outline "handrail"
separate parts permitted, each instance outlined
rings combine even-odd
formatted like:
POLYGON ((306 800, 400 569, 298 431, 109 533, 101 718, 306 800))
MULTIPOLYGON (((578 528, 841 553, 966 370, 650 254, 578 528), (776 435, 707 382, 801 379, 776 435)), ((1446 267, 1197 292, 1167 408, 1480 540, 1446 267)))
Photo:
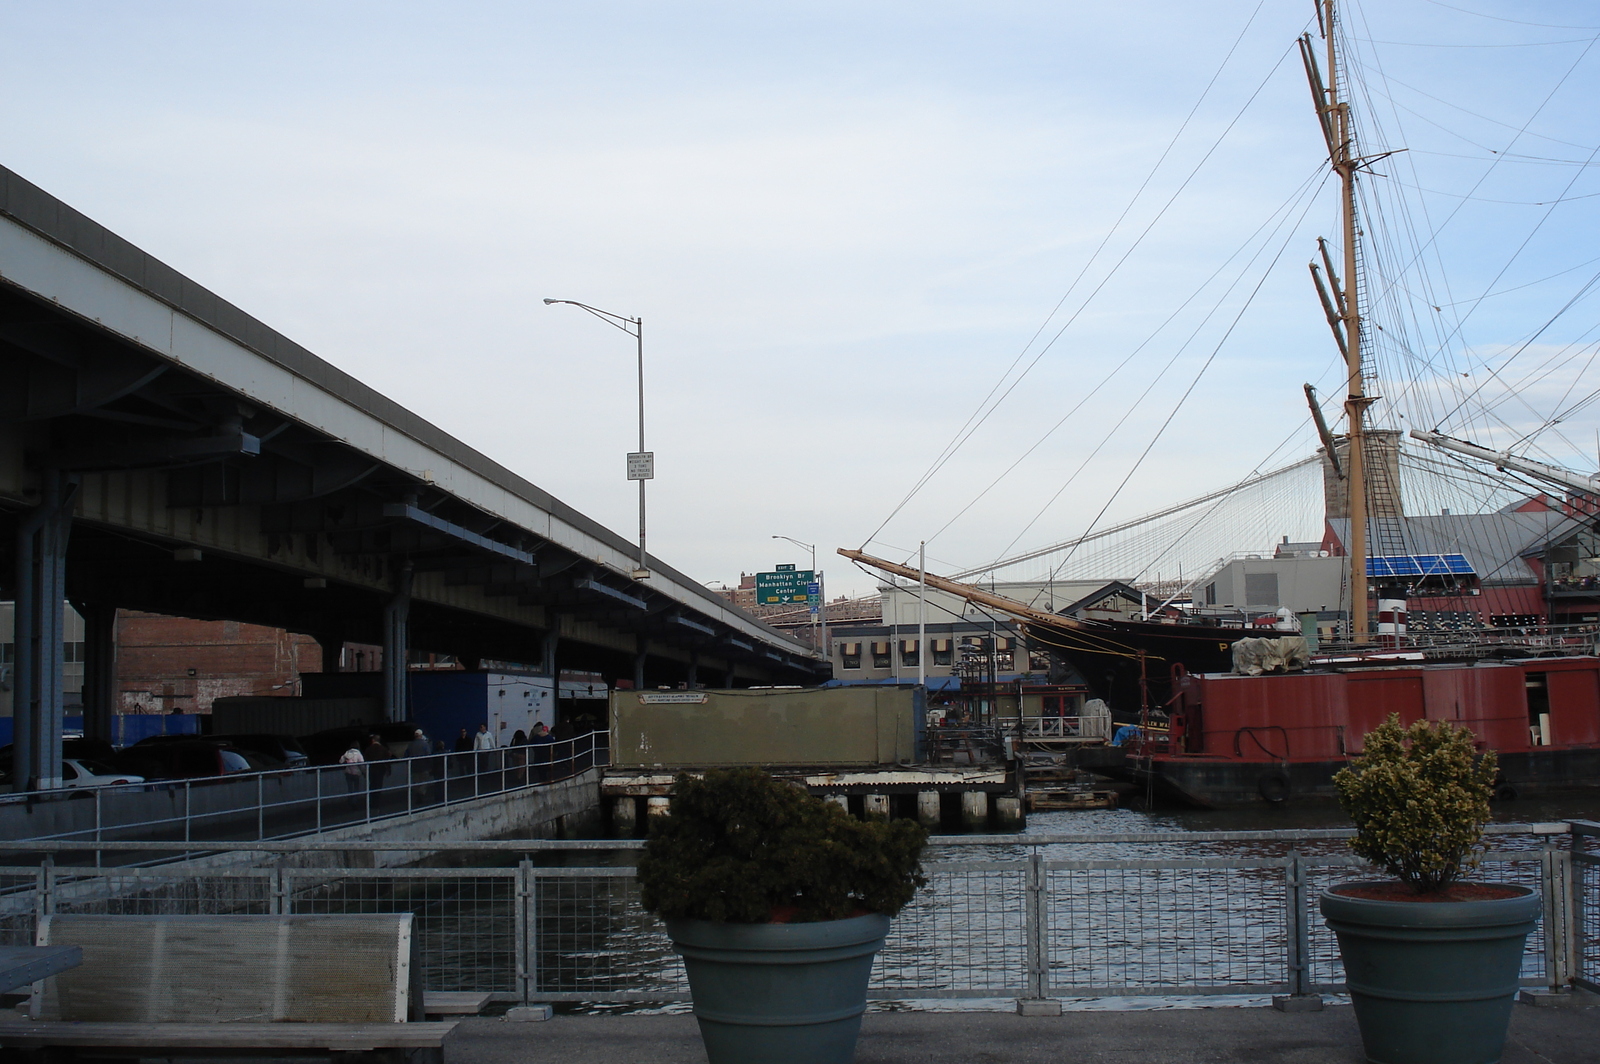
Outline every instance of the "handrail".
MULTIPOLYGON (((13 820, 84 798, 92 798, 92 824, 75 815, 53 832, 47 827, 30 841, 82 841, 109 851, 127 843, 106 838, 107 834, 137 833, 170 849, 224 851, 246 840, 214 837, 211 826, 227 821, 226 833, 265 839, 313 835, 328 829, 387 821, 419 811, 528 790, 568 779, 608 761, 608 732, 596 731, 558 741, 480 751, 449 752, 347 764, 323 765, 89 788, 65 788, 0 796, 0 816, 13 820), (147 799, 146 795, 174 794, 173 810, 147 799), (132 811, 127 822, 108 821, 107 814, 125 806, 132 811), (236 825, 247 818, 255 824, 240 832, 236 825), (158 833, 173 833, 173 839, 158 839, 158 833)), ((1 839, 0 847, 16 848, 1 839)))
MULTIPOLYGON (((190 846, 198 852, 252 852, 281 853, 318 851, 403 852, 511 852, 607 850, 622 851, 643 849, 646 840, 633 839, 400 840, 351 840, 337 841, 300 838, 190 846)), ((982 835, 930 836, 926 845, 934 847, 1038 846, 1068 845, 1302 841, 1347 839, 1355 836, 1353 827, 1264 831, 1230 831, 1099 833, 1032 835, 982 835)), ((99 842, 67 840, 21 840, 0 842, 0 852, 172 851, 172 841, 99 842)), ((1600 824, 1583 821, 1511 823, 1486 824, 1485 835, 1535 835, 1600 834, 1600 824)))
MULTIPOLYGON (((103 791, 119 791, 181 785, 239 781, 266 777, 279 778, 296 774, 342 770, 353 766, 337 763, 322 765, 307 765, 205 776, 147 779, 137 783, 107 783, 29 791, 0 791, 0 803, 38 798, 56 798, 103 791)), ((501 747, 483 751, 459 751, 449 750, 410 757, 400 756, 358 763, 355 767, 365 770, 377 765, 387 766, 474 754, 507 754, 549 749, 565 745, 572 748, 565 758, 552 758, 548 761, 508 767, 527 767, 536 764, 556 764, 579 757, 575 744, 595 736, 609 736, 608 730, 599 729, 570 738, 535 744, 501 747)), ((197 734, 183 737, 203 741, 209 736, 197 734)))

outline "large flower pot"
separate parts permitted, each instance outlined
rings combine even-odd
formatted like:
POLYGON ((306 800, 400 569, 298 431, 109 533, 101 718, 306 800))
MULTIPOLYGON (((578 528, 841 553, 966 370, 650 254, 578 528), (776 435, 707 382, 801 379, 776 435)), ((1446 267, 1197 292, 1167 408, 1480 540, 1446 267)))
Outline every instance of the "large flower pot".
POLYGON ((891 921, 887 916, 872 914, 842 920, 805 923, 736 924, 696 920, 667 920, 667 931, 684 960, 697 1017, 710 1064, 851 1064, 866 1002, 866 988, 874 957, 882 946, 891 921))
POLYGON ((1514 887, 1516 896, 1462 901, 1395 901, 1349 896, 1347 890, 1381 885, 1354 883, 1337 886, 1321 895, 1321 912, 1338 939, 1350 992, 1368 1060, 1380 1064, 1493 1064, 1500 1060, 1516 993, 1525 941, 1540 915, 1541 897, 1528 887, 1514 887))

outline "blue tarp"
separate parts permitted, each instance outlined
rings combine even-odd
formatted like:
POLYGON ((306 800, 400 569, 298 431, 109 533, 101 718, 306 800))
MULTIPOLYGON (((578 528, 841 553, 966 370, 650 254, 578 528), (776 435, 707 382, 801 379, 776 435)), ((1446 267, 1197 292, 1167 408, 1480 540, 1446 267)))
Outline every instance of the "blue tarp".
MULTIPOLYGON (((196 734, 199 729, 199 714, 117 714, 112 717, 113 734, 111 740, 113 745, 119 747, 131 745, 146 737, 164 734, 196 734)), ((0 718, 0 747, 14 742, 14 719, 8 716, 0 718)), ((69 733, 81 733, 83 729, 83 716, 69 715, 64 718, 64 730, 69 733)))
MULTIPOLYGON (((904 679, 896 680, 892 678, 874 679, 843 679, 835 678, 823 684, 824 687, 871 685, 892 685, 915 686, 915 679, 904 679)), ((960 691, 960 677, 949 676, 927 677, 926 688, 930 691, 960 691)))

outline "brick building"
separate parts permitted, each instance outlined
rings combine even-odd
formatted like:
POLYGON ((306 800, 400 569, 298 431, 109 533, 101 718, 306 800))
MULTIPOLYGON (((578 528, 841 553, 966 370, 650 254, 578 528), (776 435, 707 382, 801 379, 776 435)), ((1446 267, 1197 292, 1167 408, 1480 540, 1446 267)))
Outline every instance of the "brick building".
POLYGON ((312 637, 267 627, 231 621, 206 621, 125 610, 117 618, 117 711, 121 713, 209 713, 215 698, 239 695, 298 695, 298 677, 303 672, 322 672, 322 648, 312 637))

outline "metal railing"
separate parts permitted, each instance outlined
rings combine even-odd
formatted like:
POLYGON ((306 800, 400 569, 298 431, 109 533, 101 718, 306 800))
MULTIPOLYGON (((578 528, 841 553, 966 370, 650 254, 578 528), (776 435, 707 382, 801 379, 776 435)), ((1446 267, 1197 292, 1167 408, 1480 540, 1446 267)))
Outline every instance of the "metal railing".
POLYGON ((1111 739, 1113 719, 1107 714, 1083 716, 1030 716, 1017 718, 1017 736, 1024 741, 1035 740, 1101 741, 1111 739))
MULTIPOLYGON (((1318 895, 1337 881, 1373 873, 1343 849, 1348 830, 1288 832, 1147 833, 1123 835, 942 837, 932 840, 925 864, 928 882, 896 920, 872 976, 871 995, 877 999, 1094 997, 1135 995, 1310 994, 1341 991, 1343 979, 1336 943, 1318 913, 1318 895)), ((430 850, 472 852, 478 864, 465 868, 258 867, 198 872, 177 867, 99 868, 56 864, 54 859, 93 844, 44 841, 36 849, 53 855, 40 865, 0 867, 0 944, 30 943, 38 917, 50 913, 299 913, 414 912, 418 919, 427 989, 489 992, 506 1001, 671 1001, 688 996, 683 969, 658 919, 642 909, 631 862, 640 842, 505 840, 429 846, 430 850)), ((1545 895, 1545 915, 1527 947, 1522 972, 1524 985, 1595 987, 1600 966, 1600 856, 1563 845, 1566 824, 1500 826, 1474 878, 1534 886, 1545 895)), ((273 854, 322 850, 393 850, 409 844, 302 840, 238 847, 273 854)), ((1578 825, 1573 841, 1600 836, 1600 825, 1578 825)))
POLYGON ((1587 624, 1538 624, 1496 627, 1467 626, 1457 629, 1415 628, 1400 636, 1373 633, 1365 644, 1356 644, 1346 637, 1320 640, 1313 657, 1320 658, 1345 654, 1369 654, 1376 650, 1421 652, 1425 657, 1443 657, 1513 650, 1536 652, 1593 653, 1600 638, 1600 625, 1587 624))
POLYGON ((928 726, 925 735, 928 761, 933 764, 965 764, 969 765, 998 763, 1007 760, 1007 750, 999 728, 985 725, 928 726))
MULTIPOLYGON (((1600 851, 1600 823, 1575 820, 1572 824, 1572 847, 1570 853, 1570 868, 1566 870, 1571 886, 1564 896, 1570 900, 1567 918, 1573 932, 1568 941, 1572 984, 1600 994, 1600 851)), ((1561 898, 1559 888, 1555 893, 1561 898)))
MULTIPOLYGON (((334 765, 89 788, 60 789, 0 795, 0 840, 156 841, 185 844, 242 842, 286 838, 409 815, 427 809, 512 792, 567 779, 608 762, 607 732, 597 731, 562 741, 489 750, 334 765)), ((0 841, 0 851, 13 848, 0 841)))

